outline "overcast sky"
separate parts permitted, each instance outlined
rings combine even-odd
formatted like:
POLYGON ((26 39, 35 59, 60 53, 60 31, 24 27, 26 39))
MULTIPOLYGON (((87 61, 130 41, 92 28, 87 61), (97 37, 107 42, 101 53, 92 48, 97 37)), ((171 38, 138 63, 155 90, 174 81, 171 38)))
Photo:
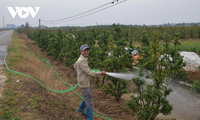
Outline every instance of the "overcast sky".
MULTIPOLYGON (((31 26, 38 26, 38 19, 42 19, 41 24, 48 26, 80 26, 110 24, 116 23, 125 24, 130 24, 134 25, 137 24, 141 25, 145 24, 148 25, 170 23, 196 22, 200 22, 200 0, 127 0, 124 2, 119 4, 118 5, 116 1, 114 4, 109 4, 99 9, 98 10, 111 5, 116 5, 109 8, 88 16, 78 19, 66 22, 59 23, 53 22, 43 22, 48 21, 61 19, 76 15, 81 13, 98 7, 109 2, 113 1, 115 0, 0 0, 0 29, 3 25, 3 16, 4 18, 5 24, 13 24, 18 25, 25 24, 27 20, 31 26), (14 11, 16 11, 15 7, 33 7, 35 12, 36 11, 35 7, 41 7, 34 18, 30 15, 26 18, 20 18, 17 13, 14 19, 7 8, 8 7, 13 7, 14 11)), ((124 1, 122 0, 118 0, 118 3, 124 1)))

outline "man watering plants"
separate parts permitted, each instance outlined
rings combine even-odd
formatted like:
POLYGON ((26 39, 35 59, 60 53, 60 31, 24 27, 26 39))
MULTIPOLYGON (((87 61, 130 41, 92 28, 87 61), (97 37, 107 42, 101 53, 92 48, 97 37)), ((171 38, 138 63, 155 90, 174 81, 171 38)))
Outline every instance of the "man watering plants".
POLYGON ((106 75, 106 72, 104 71, 99 72, 91 71, 89 66, 88 65, 89 46, 87 44, 81 45, 80 49, 81 53, 81 55, 80 56, 73 66, 74 68, 77 72, 77 80, 82 93, 84 99, 81 104, 79 110, 78 108, 78 112, 81 112, 82 114, 87 116, 87 120, 93 120, 92 111, 93 111, 92 109, 93 105, 91 89, 90 80, 90 76, 95 76, 106 75), (86 109, 86 114, 84 111, 85 107, 86 109))

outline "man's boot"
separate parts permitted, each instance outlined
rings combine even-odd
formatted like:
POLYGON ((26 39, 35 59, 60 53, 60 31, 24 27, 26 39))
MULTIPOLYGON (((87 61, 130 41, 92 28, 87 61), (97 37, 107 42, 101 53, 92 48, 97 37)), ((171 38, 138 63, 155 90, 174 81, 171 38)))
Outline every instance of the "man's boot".
POLYGON ((87 115, 86 114, 84 111, 84 110, 86 107, 85 100, 83 100, 78 110, 79 113, 80 111, 83 115, 87 115))
POLYGON ((93 120, 93 112, 92 108, 86 108, 86 110, 87 120, 93 120))

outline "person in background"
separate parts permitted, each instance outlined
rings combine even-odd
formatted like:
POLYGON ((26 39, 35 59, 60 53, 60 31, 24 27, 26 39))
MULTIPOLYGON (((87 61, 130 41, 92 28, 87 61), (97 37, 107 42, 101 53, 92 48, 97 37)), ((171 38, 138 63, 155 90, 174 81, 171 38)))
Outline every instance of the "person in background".
POLYGON ((106 72, 106 71, 97 72, 93 71, 91 71, 89 66, 88 65, 89 46, 87 44, 81 45, 80 49, 81 53, 81 55, 80 56, 73 66, 76 71, 77 71, 77 78, 78 84, 80 88, 84 99, 81 104, 78 110, 79 113, 80 111, 83 115, 87 116, 87 120, 93 120, 92 112, 94 111, 92 110, 93 106, 92 95, 90 81, 90 76, 94 76, 107 75, 106 72), (86 114, 84 111, 85 107, 86 109, 86 114))

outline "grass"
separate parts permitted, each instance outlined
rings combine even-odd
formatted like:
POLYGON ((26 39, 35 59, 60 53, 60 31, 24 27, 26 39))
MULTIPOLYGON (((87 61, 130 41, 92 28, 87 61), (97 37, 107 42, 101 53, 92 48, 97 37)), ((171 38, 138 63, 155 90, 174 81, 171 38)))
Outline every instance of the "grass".
MULTIPOLYGON (((187 40, 179 40, 180 44, 181 42, 180 49, 181 51, 194 52, 199 55, 200 55, 200 46, 199 48, 200 44, 200 40, 199 39, 193 40, 194 39, 191 39, 187 40)), ((171 43, 170 47, 171 47, 175 46, 171 43)))
POLYGON ((15 117, 11 120, 23 120, 19 117, 15 117))
POLYGON ((193 83, 190 89, 191 92, 194 93, 200 93, 200 81, 196 81, 198 80, 194 81, 194 85, 193 83))
MULTIPOLYGON (((15 84, 14 86, 11 82, 15 82, 13 81, 14 75, 14 74, 10 72, 6 72, 7 77, 8 79, 4 82, 7 83, 7 87, 3 89, 3 94, 5 97, 0 100, 3 103, 0 106, 0 119, 10 119, 15 113, 16 112, 19 110, 16 105, 17 97, 19 97, 18 93, 14 91, 15 90, 11 88, 15 88, 15 84)), ((14 36, 12 36, 13 41, 11 43, 9 49, 8 47, 8 51, 10 51, 10 55, 14 56, 9 60, 12 61, 7 64, 10 65, 10 68, 14 68, 15 67, 14 63, 20 61, 21 57, 17 52, 16 48, 20 47, 24 47, 17 41, 19 40, 15 34, 14 36)))
MULTIPOLYGON (((81 102, 81 98, 77 103, 77 97, 73 92, 67 93, 55 93, 48 90, 37 83, 33 79, 17 74, 5 70, 8 79, 4 82, 6 83, 4 87, 3 94, 4 97, 0 99, 0 120, 9 119, 14 119, 18 120, 22 119, 26 120, 26 119, 54 119, 54 120, 79 118, 84 120, 85 116, 80 116, 76 110, 81 102), (19 83, 15 81, 20 80, 19 83), (29 116, 33 116, 32 118, 29 116)), ((14 32, 12 37, 12 41, 10 43, 8 47, 8 56, 6 59, 7 64, 10 69, 16 71, 30 75, 46 86, 52 89, 62 91, 71 88, 65 84, 57 78, 56 74, 50 69, 42 59, 46 57, 40 53, 40 49, 35 45, 34 41, 26 39, 23 35, 19 35, 18 33, 14 32)), ((64 80, 72 85, 75 85, 72 80, 76 78, 73 76, 70 78, 65 77, 64 80)), ((81 95, 80 88, 75 90, 81 95)), ((52 65, 56 71, 59 69, 52 65)), ((66 70, 61 77, 66 74, 66 70)))
POLYGON ((13 111, 7 110, 9 111, 5 111, 5 113, 1 116, 3 117, 0 117, 2 120, 3 118, 7 119, 11 118, 12 114, 13 116, 14 111, 13 111))
MULTIPOLYGON (((36 82, 32 79, 28 77, 13 73, 6 70, 5 71, 8 78, 4 87, 3 93, 4 97, 0 99, 0 115, 2 120, 7 119, 21 119, 25 120, 32 119, 52 119, 54 120, 67 119, 71 120, 76 119, 86 119, 86 117, 77 112, 77 110, 82 100, 76 94, 72 92, 62 93, 56 93, 49 90, 43 87, 36 82), (19 83, 15 81, 20 80, 19 83)), ((62 91, 71 88, 65 84, 57 78, 56 74, 50 69, 42 59, 47 58, 45 55, 45 51, 41 52, 37 45, 31 40, 26 38, 26 36, 22 34, 20 35, 14 31, 11 42, 8 47, 8 56, 6 59, 7 64, 10 69, 16 71, 30 75, 46 86, 52 89, 62 91)), ((76 72, 70 68, 65 66, 64 63, 61 63, 50 56, 49 57, 49 61, 51 65, 59 74, 61 79, 65 81, 74 86, 76 83, 76 72)), ((96 90, 98 94, 93 94, 96 99, 94 102, 102 101, 97 97, 102 97, 98 95, 100 90, 96 90)), ((81 95, 82 95, 80 90, 78 87, 74 90, 81 95)), ((120 118, 116 118, 116 120, 121 120, 121 115, 116 115, 120 118)), ((92 116, 96 119, 103 120, 97 116, 92 116)), ((106 115, 107 113, 98 112, 98 114, 106 115)), ((129 118, 132 119, 131 115, 125 118, 129 118)), ((106 99, 103 96, 102 99, 106 99)))
POLYGON ((186 43, 182 43, 180 46, 181 51, 195 52, 195 53, 199 55, 200 53, 200 40, 199 42, 195 42, 194 44, 194 42, 186 43))

